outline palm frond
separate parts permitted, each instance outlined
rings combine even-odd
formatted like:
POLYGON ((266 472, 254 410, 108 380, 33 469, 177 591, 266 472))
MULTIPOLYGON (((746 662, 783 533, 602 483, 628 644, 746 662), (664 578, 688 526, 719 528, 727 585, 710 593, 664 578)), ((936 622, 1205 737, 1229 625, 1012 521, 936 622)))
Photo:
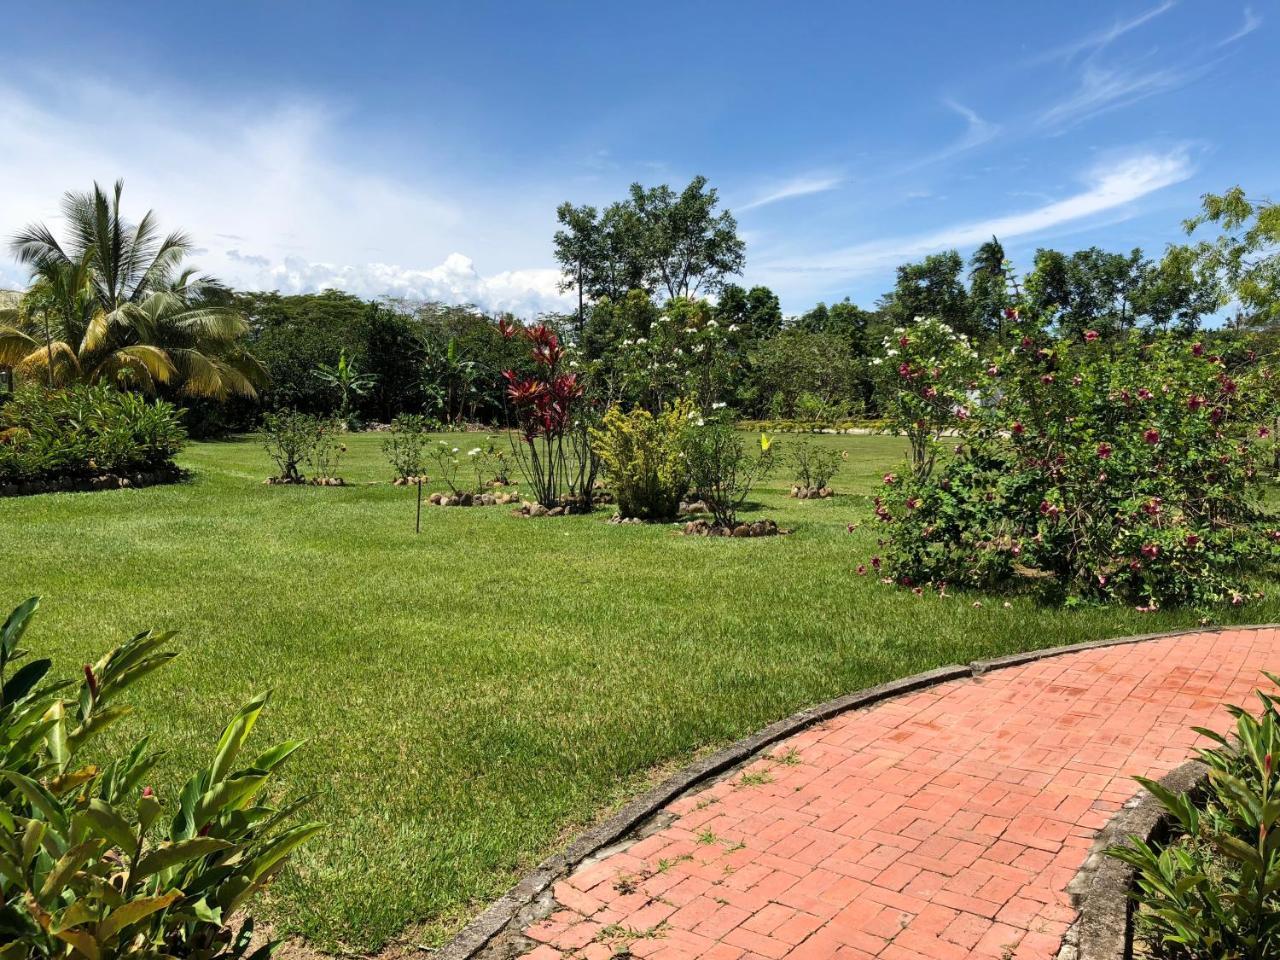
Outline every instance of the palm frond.
POLYGON ((15 326, 0 326, 0 365, 15 366, 21 364, 32 351, 40 346, 40 342, 15 326))
POLYGON ((94 383, 106 381, 122 387, 138 387, 148 393, 154 393, 157 384, 169 384, 178 372, 166 351, 150 345, 132 345, 111 352, 99 362, 89 376, 94 383))

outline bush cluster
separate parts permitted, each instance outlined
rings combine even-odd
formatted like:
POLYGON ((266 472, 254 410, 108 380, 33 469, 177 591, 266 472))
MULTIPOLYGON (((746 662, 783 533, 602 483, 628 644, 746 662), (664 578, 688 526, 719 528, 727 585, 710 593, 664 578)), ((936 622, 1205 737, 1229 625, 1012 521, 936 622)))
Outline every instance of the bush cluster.
MULTIPOLYGON (((1250 357, 1228 358, 1210 354, 1202 345, 1167 337, 1145 342, 1138 338, 1103 346, 1090 331, 1077 344, 1027 336, 970 382, 942 382, 938 393, 969 398, 955 407, 949 425, 938 418, 931 442, 937 446, 944 426, 955 449, 933 470, 933 451, 915 457, 916 469, 888 475, 875 513, 886 526, 887 575, 906 586, 953 584, 988 587, 1020 581, 1057 600, 1125 601, 1147 610, 1170 604, 1244 603, 1248 570, 1276 560, 1278 533, 1261 507, 1258 465, 1268 433, 1258 379, 1266 375, 1250 357)), ((905 393, 919 395, 913 367, 902 372, 905 393)))
POLYGON ((36 385, 20 388, 0 409, 0 484, 40 480, 67 480, 172 468, 173 458, 187 440, 181 421, 182 411, 165 401, 151 401, 137 394, 117 391, 106 387, 77 385, 52 391, 36 385))

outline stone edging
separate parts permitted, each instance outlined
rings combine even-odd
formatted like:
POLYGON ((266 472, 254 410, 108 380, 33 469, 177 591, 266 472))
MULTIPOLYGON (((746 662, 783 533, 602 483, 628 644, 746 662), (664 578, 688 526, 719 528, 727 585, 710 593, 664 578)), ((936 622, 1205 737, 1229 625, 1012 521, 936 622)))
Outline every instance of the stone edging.
MULTIPOLYGON (((1070 653, 1195 634, 1220 633, 1226 630, 1255 630, 1280 628, 1275 623, 1251 625, 1188 629, 1085 642, 972 662, 965 666, 950 665, 857 691, 795 713, 687 766, 622 807, 617 813, 577 836, 567 847, 547 858, 431 956, 436 960, 473 960, 556 882, 597 852, 627 837, 670 802, 722 773, 746 761, 765 748, 835 716, 952 680, 978 678, 991 670, 1004 669, 1070 653)), ((1097 870, 1097 883, 1112 876, 1111 864, 1124 865, 1109 858, 1097 870)), ((1124 821, 1123 834, 1144 833, 1137 822, 1124 821)), ((1090 953, 1089 958, 1119 957, 1124 954, 1090 953)), ((1165 778, 1169 780, 1190 765, 1185 765, 1165 778)), ((1121 910, 1127 910, 1123 896, 1119 900, 1121 910)))
POLYGON ((85 492, 143 487, 180 482, 188 478, 188 471, 175 466, 148 471, 134 471, 121 474, 109 472, 93 477, 74 477, 49 480, 34 480, 0 484, 0 498, 66 492, 85 492))

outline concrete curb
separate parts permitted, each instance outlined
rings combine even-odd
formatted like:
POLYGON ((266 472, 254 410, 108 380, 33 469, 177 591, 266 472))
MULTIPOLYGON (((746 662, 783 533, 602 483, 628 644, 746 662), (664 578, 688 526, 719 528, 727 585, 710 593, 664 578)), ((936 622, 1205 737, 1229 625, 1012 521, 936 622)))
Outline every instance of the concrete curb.
MULTIPOLYGON (((1078 960, 1125 960, 1132 956, 1132 922, 1133 902, 1128 895, 1135 882, 1136 869, 1127 863, 1105 855, 1106 847, 1124 844, 1133 835, 1149 842, 1160 839, 1167 833, 1170 823, 1164 808, 1156 798, 1144 791, 1133 804, 1120 811, 1099 833, 1090 860, 1097 860, 1082 899, 1077 905, 1079 912, 1076 934, 1078 960)), ((1199 790, 1207 780, 1208 769, 1201 761, 1191 760, 1162 777, 1159 783, 1176 794, 1199 790)))
MULTIPOLYGON (((577 866, 597 852, 627 837, 670 802, 772 745, 821 722, 851 710, 867 707, 890 698, 954 680, 979 678, 989 671, 1019 666, 1049 658, 1101 648, 1197 634, 1212 634, 1226 631, 1276 629, 1280 623, 1209 628, 1197 628, 1100 640, 970 662, 967 666, 950 665, 847 694, 791 715, 691 764, 628 803, 614 815, 576 837, 563 850, 545 859, 434 954, 435 960, 475 960, 517 917, 577 866)), ((1143 832, 1135 828, 1126 828, 1122 835, 1143 832)), ((1091 956, 1112 956, 1100 953, 1091 956)))

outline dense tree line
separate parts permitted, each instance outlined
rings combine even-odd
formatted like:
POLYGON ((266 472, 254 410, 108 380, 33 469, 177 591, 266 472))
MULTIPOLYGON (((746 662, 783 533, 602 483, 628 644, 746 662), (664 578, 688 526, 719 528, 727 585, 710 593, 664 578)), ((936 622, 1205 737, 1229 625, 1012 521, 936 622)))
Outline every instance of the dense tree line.
MULTIPOLYGON (((1238 188, 1204 199, 1202 211, 1184 224, 1195 242, 1170 245, 1158 258, 1134 251, 1038 249, 1030 264, 1013 265, 995 236, 966 259, 952 249, 898 267, 893 288, 868 308, 843 300, 787 317, 771 289, 732 282, 745 268, 745 246, 715 190, 700 176, 679 190, 633 184, 625 198, 602 209, 563 203, 553 243, 564 289, 577 295, 572 313, 539 316, 572 350, 574 368, 602 398, 653 407, 680 395, 733 408, 740 416, 818 422, 877 415, 880 406, 869 366, 893 331, 932 316, 985 348, 1030 318, 1052 336, 1118 338, 1135 330, 1192 333, 1225 307, 1235 311, 1224 337, 1247 329, 1269 335, 1280 323, 1280 207, 1251 199, 1238 188)), ((521 365, 521 349, 508 335, 516 318, 489 315, 474 307, 382 299, 369 301, 336 290, 304 295, 233 291, 179 266, 192 244, 181 233, 160 237, 149 213, 135 226, 122 219, 117 191, 67 195, 72 236, 62 244, 44 227, 30 227, 14 240, 14 252, 33 269, 33 283, 16 307, 0 309, 0 362, 35 380, 105 382, 179 400, 190 409, 196 431, 248 426, 265 410, 288 408, 323 414, 347 406, 359 421, 388 421, 401 413, 424 413, 444 423, 501 422, 507 417, 503 372, 521 365)))

